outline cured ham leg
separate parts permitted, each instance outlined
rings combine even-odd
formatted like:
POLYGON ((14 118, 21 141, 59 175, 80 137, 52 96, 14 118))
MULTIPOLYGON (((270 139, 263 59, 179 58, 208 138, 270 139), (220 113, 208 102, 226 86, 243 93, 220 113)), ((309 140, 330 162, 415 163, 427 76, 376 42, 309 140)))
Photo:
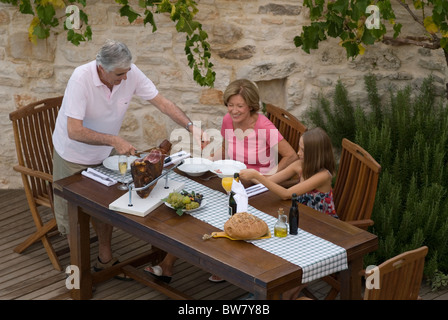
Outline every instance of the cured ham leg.
MULTIPOLYGON (((138 188, 142 187, 146 185, 161 175, 163 169, 165 156, 168 156, 171 149, 172 144, 168 140, 164 140, 158 147, 151 148, 148 152, 150 152, 144 158, 135 160, 131 165, 131 172, 133 179, 135 187, 138 188)), ((155 186, 155 184, 144 190, 137 191, 137 194, 143 199, 147 197, 155 186)))

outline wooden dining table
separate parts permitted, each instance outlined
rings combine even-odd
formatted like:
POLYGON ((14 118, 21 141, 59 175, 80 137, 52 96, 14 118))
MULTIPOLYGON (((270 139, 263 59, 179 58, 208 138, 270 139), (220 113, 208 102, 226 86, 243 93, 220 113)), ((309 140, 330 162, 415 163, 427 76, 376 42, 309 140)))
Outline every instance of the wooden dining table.
MULTIPOLYGON (((71 264, 79 267, 79 287, 74 287, 71 292, 73 299, 92 299, 92 286, 123 272, 134 279, 159 291, 174 299, 192 299, 190 297, 163 282, 144 273, 141 266, 148 263, 158 263, 168 252, 245 290, 254 294, 255 299, 280 299, 282 293, 300 285, 303 268, 245 241, 234 241, 224 238, 204 240, 202 235, 221 230, 187 214, 179 216, 170 208, 162 204, 144 217, 120 212, 109 209, 109 204, 127 192, 119 190, 116 185, 108 187, 86 177, 80 173, 54 182, 55 193, 68 201, 70 228, 69 238, 71 253, 71 264), (90 262, 90 217, 107 223, 151 244, 151 250, 119 263, 103 271, 92 273, 90 262)), ((378 243, 377 236, 300 204, 300 228, 346 249, 348 268, 339 273, 341 299, 361 299, 361 273, 364 255, 377 249, 378 243)), ((289 208, 291 201, 283 201, 276 195, 269 191, 249 198, 249 205, 276 217, 279 207, 289 208)), ((219 178, 204 179, 209 173, 202 177, 188 177, 210 188, 224 192, 219 178)))

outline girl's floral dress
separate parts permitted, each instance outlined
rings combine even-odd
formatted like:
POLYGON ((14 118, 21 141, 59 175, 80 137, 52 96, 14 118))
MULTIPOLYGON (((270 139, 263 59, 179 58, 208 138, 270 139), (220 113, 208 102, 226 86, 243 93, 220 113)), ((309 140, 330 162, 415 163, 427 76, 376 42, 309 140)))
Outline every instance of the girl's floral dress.
POLYGON ((333 217, 338 218, 337 216, 333 199, 333 189, 326 193, 323 193, 317 190, 312 191, 298 196, 298 202, 308 206, 316 210, 320 211, 333 217))

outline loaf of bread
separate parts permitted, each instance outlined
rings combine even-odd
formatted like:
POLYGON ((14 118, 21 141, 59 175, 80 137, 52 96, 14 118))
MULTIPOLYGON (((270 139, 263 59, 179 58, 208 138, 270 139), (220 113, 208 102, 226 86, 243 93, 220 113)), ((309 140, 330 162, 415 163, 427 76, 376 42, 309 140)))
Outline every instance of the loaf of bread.
POLYGON ((241 212, 233 215, 224 225, 224 230, 226 234, 232 238, 242 240, 256 239, 262 237, 268 233, 268 227, 266 223, 261 219, 253 215, 246 212, 241 212))

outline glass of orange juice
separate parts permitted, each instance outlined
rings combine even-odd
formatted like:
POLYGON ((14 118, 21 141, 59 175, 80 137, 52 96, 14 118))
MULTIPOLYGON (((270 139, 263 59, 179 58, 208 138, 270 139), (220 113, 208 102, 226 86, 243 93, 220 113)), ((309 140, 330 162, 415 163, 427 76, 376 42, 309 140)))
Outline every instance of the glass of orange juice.
POLYGON ((226 194, 230 194, 231 189, 233 181, 233 177, 223 177, 222 180, 222 185, 225 190, 228 193, 226 194))

